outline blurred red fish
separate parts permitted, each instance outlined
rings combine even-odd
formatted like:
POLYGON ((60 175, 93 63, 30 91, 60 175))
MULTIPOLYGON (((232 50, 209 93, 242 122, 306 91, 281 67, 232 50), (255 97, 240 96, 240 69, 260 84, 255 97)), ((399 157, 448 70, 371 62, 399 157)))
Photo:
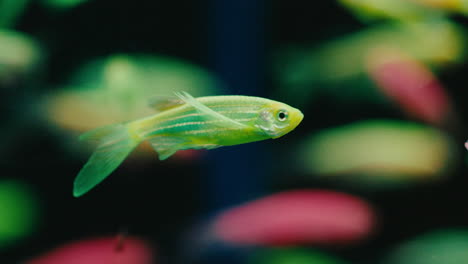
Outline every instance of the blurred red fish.
POLYGON ((217 217, 212 228, 216 238, 224 242, 240 245, 285 245, 308 244, 345 244, 367 237, 373 228, 375 219, 373 211, 365 201, 351 195, 325 190, 297 190, 271 195, 226 211, 217 217))
POLYGON ((371 52, 367 58, 367 69, 370 76, 376 83, 383 93, 399 104, 405 112, 416 118, 432 124, 439 125, 443 124, 450 113, 450 101, 442 85, 426 65, 397 50, 383 49, 376 49, 371 52))
POLYGON ((24 263, 28 264, 113 264, 149 264, 153 263, 153 253, 149 246, 143 241, 139 239, 130 237, 113 236, 111 237, 105 237, 83 240, 64 245, 49 252, 44 255, 24 263))

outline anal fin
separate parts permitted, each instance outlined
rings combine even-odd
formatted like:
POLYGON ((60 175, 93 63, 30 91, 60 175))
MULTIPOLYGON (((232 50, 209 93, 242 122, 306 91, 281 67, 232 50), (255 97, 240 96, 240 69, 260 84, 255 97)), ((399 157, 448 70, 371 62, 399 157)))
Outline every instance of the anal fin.
POLYGON ((183 147, 186 142, 187 144, 187 141, 181 138, 176 137, 162 136, 157 136, 150 139, 149 140, 150 143, 157 153, 160 160, 164 160, 168 158, 173 155, 173 154, 179 150, 184 149, 183 147))
POLYGON ((217 148, 222 146, 215 144, 201 143, 197 144, 185 139, 177 137, 163 136, 157 136, 148 140, 157 153, 160 160, 164 160, 168 158, 180 150, 193 149, 212 149, 217 148))

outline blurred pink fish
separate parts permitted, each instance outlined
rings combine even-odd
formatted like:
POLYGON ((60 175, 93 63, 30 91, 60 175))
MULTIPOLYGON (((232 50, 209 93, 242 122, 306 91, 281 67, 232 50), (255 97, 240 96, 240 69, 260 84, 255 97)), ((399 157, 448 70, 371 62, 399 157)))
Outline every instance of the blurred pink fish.
POLYGON ((333 244, 344 244, 365 238, 369 235, 374 226, 375 217, 372 208, 364 201, 351 195, 325 190, 298 190, 284 192, 265 197, 228 210, 220 214, 214 221, 212 228, 215 238, 224 242, 239 245, 281 245, 314 244, 328 245, 333 244))
POLYGON ((374 49, 367 58, 367 69, 370 76, 376 83, 383 93, 399 104, 405 112, 416 118, 432 124, 439 125, 443 124, 447 119, 451 111, 450 101, 442 85, 426 65, 410 57, 399 51, 392 49, 374 49))
POLYGON ((27 264, 118 264, 149 264, 153 263, 153 253, 149 246, 143 241, 137 238, 118 236, 113 236, 111 237, 105 237, 89 239, 70 243, 55 249, 44 255, 29 261, 24 262, 27 264))

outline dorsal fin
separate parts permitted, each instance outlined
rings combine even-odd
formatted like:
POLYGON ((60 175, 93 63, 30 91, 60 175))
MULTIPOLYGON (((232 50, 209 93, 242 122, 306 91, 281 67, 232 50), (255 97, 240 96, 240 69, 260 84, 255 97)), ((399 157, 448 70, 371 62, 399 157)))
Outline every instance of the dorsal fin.
POLYGON ((220 121, 212 125, 218 126, 234 128, 241 129, 247 126, 223 115, 211 109, 205 105, 201 103, 186 92, 182 92, 178 93, 176 91, 175 95, 181 100, 186 103, 192 106, 201 113, 205 114, 204 119, 207 120, 217 120, 220 121))
POLYGON ((178 107, 186 103, 182 100, 174 96, 154 96, 149 99, 148 105, 153 109, 159 112, 167 110, 178 107))

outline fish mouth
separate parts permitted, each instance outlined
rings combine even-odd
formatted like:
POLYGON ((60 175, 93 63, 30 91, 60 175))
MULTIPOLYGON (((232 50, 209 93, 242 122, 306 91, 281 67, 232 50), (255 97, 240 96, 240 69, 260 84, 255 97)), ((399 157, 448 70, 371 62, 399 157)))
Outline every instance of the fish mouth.
POLYGON ((300 110, 296 109, 294 110, 296 110, 291 119, 291 130, 292 130, 298 126, 302 121, 304 117, 304 115, 300 110))

